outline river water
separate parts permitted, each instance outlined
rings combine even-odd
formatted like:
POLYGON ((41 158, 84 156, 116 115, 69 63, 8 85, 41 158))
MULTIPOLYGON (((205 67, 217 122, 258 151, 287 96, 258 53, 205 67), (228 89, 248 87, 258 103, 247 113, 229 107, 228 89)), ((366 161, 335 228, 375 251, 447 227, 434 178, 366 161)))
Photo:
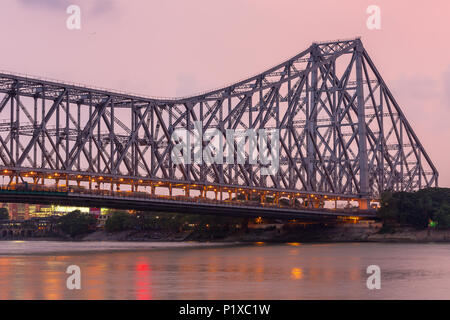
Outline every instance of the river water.
POLYGON ((250 244, 183 243, 70 242, 37 241, 1 241, 0 246, 0 299, 450 299, 450 244, 403 244, 381 243, 308 244, 293 243, 285 244, 254 243, 250 244), (69 276, 66 272, 68 265, 78 265, 81 271, 81 290, 67 290, 66 281, 69 276), (369 290, 365 284, 369 275, 366 270, 369 265, 378 265, 381 270, 381 289, 369 290))

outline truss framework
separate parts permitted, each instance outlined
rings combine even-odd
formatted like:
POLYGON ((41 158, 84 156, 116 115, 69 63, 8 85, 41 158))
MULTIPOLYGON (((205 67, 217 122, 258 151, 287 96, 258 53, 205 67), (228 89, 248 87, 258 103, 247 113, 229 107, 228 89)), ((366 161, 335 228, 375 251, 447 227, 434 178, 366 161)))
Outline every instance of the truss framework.
POLYGON ((377 198, 383 190, 390 189, 407 191, 438 185, 438 173, 436 169, 359 39, 314 44, 306 50, 281 64, 253 77, 221 89, 186 98, 174 99, 153 99, 0 73, 0 168, 15 171, 39 170, 72 174, 84 172, 94 176, 109 176, 113 178, 146 179, 208 185, 253 187, 281 191, 299 191, 356 196, 366 198, 377 198), (194 122, 202 122, 202 130, 217 129, 225 135, 227 129, 278 129, 280 134, 280 166, 277 174, 266 176, 261 174, 261 166, 249 164, 173 164, 170 156, 174 146, 171 137, 173 131, 180 128, 194 131, 194 122))

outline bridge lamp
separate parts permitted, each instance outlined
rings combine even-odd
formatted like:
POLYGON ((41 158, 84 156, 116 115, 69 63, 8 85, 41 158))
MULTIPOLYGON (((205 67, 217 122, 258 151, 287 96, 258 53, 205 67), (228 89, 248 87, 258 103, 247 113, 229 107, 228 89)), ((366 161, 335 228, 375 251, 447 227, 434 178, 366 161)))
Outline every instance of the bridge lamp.
POLYGON ((120 178, 120 181, 123 182, 125 180, 122 178, 120 178))

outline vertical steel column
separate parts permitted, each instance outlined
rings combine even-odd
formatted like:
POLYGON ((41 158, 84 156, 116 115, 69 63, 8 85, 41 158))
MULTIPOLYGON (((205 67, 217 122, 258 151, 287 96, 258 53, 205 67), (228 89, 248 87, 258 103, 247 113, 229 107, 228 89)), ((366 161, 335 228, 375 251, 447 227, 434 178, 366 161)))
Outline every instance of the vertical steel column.
MULTIPOLYGON (((151 163, 150 162, 151 178, 155 174, 154 170, 155 170, 156 163, 155 159, 155 155, 157 151, 156 140, 155 134, 154 117, 155 108, 157 108, 157 105, 152 104, 151 107, 150 121, 151 121, 150 125, 151 137, 151 142, 150 140, 151 148, 151 155, 150 159, 151 163)), ((170 146, 170 150, 169 150, 171 153, 171 143, 170 146)))
POLYGON ((70 106, 69 95, 69 91, 67 91, 66 96, 66 126, 65 131, 66 137, 65 156, 65 161, 64 166, 66 170, 69 170, 68 166, 69 162, 69 110, 70 106))
MULTIPOLYGON (((34 111, 33 116, 34 114, 33 123, 33 131, 36 132, 37 128, 37 103, 38 99, 36 95, 34 97, 34 111)), ((37 139, 34 143, 33 154, 34 167, 37 167, 37 139)))
MULTIPOLYGON (((97 172, 101 172, 101 157, 102 149, 101 132, 101 122, 100 111, 99 109, 97 116, 98 116, 97 129, 97 145, 96 143, 97 151, 97 155, 96 153, 97 159, 97 172)), ((95 139, 95 135, 94 132, 90 138, 90 140, 94 140, 95 139)), ((107 108, 106 105, 105 108, 107 108)))
MULTIPOLYGON (((81 134, 81 127, 80 129, 81 123, 81 104, 79 103, 77 103, 77 133, 76 144, 78 144, 82 137, 81 134)), ((77 170, 80 171, 81 171, 81 165, 80 154, 81 154, 80 152, 77 156, 77 170)))
POLYGON ((131 103, 131 121, 132 119, 131 128, 132 126, 131 131, 132 131, 131 136, 132 141, 131 142, 131 158, 132 170, 131 174, 134 176, 137 176, 137 155, 136 144, 136 140, 135 136, 137 128, 137 112, 134 100, 132 100, 131 103))
POLYGON ((360 184, 360 195, 365 196, 369 195, 368 165, 367 152, 366 132, 365 111, 365 105, 363 87, 362 62, 362 58, 363 48, 362 44, 359 40, 355 49, 356 59, 356 82, 357 80, 356 89, 357 98, 358 120, 358 140, 359 145, 358 152, 360 184))
MULTIPOLYGON (((169 169, 169 175, 170 179, 174 179, 174 171, 173 165, 172 156, 170 156, 168 157, 169 169)), ((175 128, 173 128, 173 125, 172 112, 169 112, 169 128, 168 126, 169 135, 172 136, 172 135, 175 130, 175 128)), ((172 141, 168 141, 169 147, 168 145, 169 151, 169 155, 172 155, 173 150, 173 146, 171 142, 172 141)), ((173 104, 169 104, 168 106, 169 110, 173 108, 173 104)))
POLYGON ((10 150, 11 162, 11 166, 14 166, 17 159, 15 161, 14 158, 14 147, 15 133, 14 112, 14 100, 15 92, 11 92, 10 105, 10 131, 11 135, 10 140, 10 150))
POLYGON ((307 107, 307 126, 308 130, 307 141, 307 179, 310 190, 316 190, 316 173, 315 166, 316 154, 315 147, 317 135, 316 131, 317 129, 317 95, 318 69, 317 64, 320 58, 320 54, 319 49, 317 45, 313 45, 311 52, 311 58, 313 62, 313 67, 310 74, 310 83, 309 92, 307 90, 307 94, 309 97, 307 107))
MULTIPOLYGON (((290 62, 287 66, 287 75, 288 79, 287 86, 287 105, 286 109, 288 110, 291 105, 292 92, 291 75, 292 62, 290 62)), ((290 161, 288 161, 289 183, 289 188, 291 189, 295 189, 294 168, 294 164, 290 161)), ((291 117, 289 117, 289 118, 286 129, 284 129, 288 131, 287 135, 288 141, 288 145, 292 147, 292 139, 293 123, 291 119, 291 117)), ((277 119, 277 128, 279 128, 279 110, 278 108, 277 119)), ((291 150, 291 156, 295 155, 294 154, 293 150, 291 150)))
MULTIPOLYGON (((190 141, 191 127, 190 114, 189 110, 190 106, 190 102, 188 102, 183 105, 186 109, 186 120, 187 136, 188 134, 187 141, 188 145, 187 152, 188 152, 187 159, 190 159, 191 162, 189 162, 185 165, 186 171, 186 180, 191 181, 192 181, 191 176, 191 164, 193 160, 192 158, 191 145, 190 147, 191 142, 190 141)), ((189 193, 189 189, 187 189, 188 194, 189 193)))
MULTIPOLYGON (((42 128, 41 141, 41 167, 44 167, 45 155, 46 150, 45 149, 45 129, 47 128, 42 128)), ((45 113, 46 105, 45 107, 46 102, 45 95, 45 88, 46 87, 42 86, 42 115, 41 122, 43 125, 45 117, 45 113)))
POLYGON ((110 171, 111 174, 116 174, 114 167, 115 146, 114 126, 115 122, 114 107, 114 103, 115 102, 111 101, 110 124, 109 140, 110 146, 110 157, 109 161, 110 171))
POLYGON ((19 84, 17 84, 15 98, 16 96, 16 130, 15 135, 16 133, 15 140, 16 146, 15 163, 17 163, 19 159, 20 147, 19 132, 20 134, 20 106, 19 84))
POLYGON ((380 195, 384 191, 385 187, 385 180, 384 163, 385 159, 384 148, 384 143, 385 139, 384 134, 384 115, 383 117, 384 111, 384 106, 383 101, 384 93, 382 88, 379 89, 380 93, 380 108, 379 113, 380 117, 379 140, 379 155, 380 159, 379 166, 378 171, 379 169, 379 187, 378 191, 380 195))
MULTIPOLYGON (((87 132, 91 133, 92 131, 92 124, 93 126, 92 119, 92 109, 93 105, 92 100, 92 93, 89 93, 89 131, 87 132)), ((89 168, 94 168, 92 161, 92 137, 90 137, 88 143, 89 141, 89 159, 87 159, 89 162, 89 168)), ((80 151, 79 154, 81 153, 80 151)), ((79 147, 81 147, 80 145, 79 147)))
MULTIPOLYGON (((59 102, 56 106, 56 141, 55 145, 56 153, 56 168, 59 169, 60 169, 60 159, 58 155, 60 155, 59 147, 60 145, 60 131, 59 133, 60 127, 60 105, 59 102)), ((51 142, 52 139, 53 138, 49 138, 51 142)))

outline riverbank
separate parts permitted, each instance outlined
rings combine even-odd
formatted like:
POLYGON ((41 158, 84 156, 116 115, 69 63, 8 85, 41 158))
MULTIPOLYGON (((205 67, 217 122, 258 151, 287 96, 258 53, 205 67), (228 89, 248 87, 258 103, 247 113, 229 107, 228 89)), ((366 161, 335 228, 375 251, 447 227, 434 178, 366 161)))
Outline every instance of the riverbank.
POLYGON ((394 242, 415 243, 438 242, 450 242, 450 230, 441 230, 433 229, 419 230, 407 227, 395 227, 386 232, 382 227, 381 223, 362 222, 360 223, 346 223, 335 225, 295 225, 290 224, 266 227, 262 226, 231 232, 209 232, 205 230, 196 230, 176 232, 167 230, 147 231, 138 231, 132 230, 109 233, 103 230, 96 231, 86 235, 73 238, 60 236, 50 237, 18 237, 3 239, 1 240, 53 241, 82 242, 105 241, 128 242, 216 242, 229 243, 270 242, 274 243, 299 242, 307 243, 322 242, 334 243, 339 242, 394 242))
POLYGON ((413 228, 401 227, 391 233, 378 233, 371 235, 367 238, 367 241, 376 242, 405 242, 414 243, 437 242, 450 242, 450 230, 439 230, 435 229, 417 230, 413 228))
POLYGON ((51 241, 38 240, 34 241, 24 240, 15 240, 13 241, 4 241, 0 247, 0 258, 3 256, 42 255, 49 255, 97 253, 124 252, 158 250, 164 250, 186 248, 205 248, 228 247, 238 245, 229 243, 217 242, 199 243, 201 242, 158 242, 104 241, 61 241, 57 240, 51 241))
POLYGON ((314 225, 306 227, 302 226, 286 226, 279 228, 272 227, 268 228, 250 228, 250 229, 223 235, 219 237, 203 232, 190 231, 180 232, 156 231, 148 232, 125 231, 114 233, 108 233, 104 231, 98 231, 84 237, 79 240, 86 241, 151 241, 155 242, 164 241, 172 241, 176 242, 191 241, 205 242, 209 241, 222 242, 295 242, 403 242, 411 243, 440 242, 450 242, 450 230, 437 230, 433 229, 423 230, 417 230, 413 228, 405 227, 398 227, 387 233, 382 231, 381 224, 373 223, 358 223, 354 224, 345 224, 329 226, 318 225, 314 225))

